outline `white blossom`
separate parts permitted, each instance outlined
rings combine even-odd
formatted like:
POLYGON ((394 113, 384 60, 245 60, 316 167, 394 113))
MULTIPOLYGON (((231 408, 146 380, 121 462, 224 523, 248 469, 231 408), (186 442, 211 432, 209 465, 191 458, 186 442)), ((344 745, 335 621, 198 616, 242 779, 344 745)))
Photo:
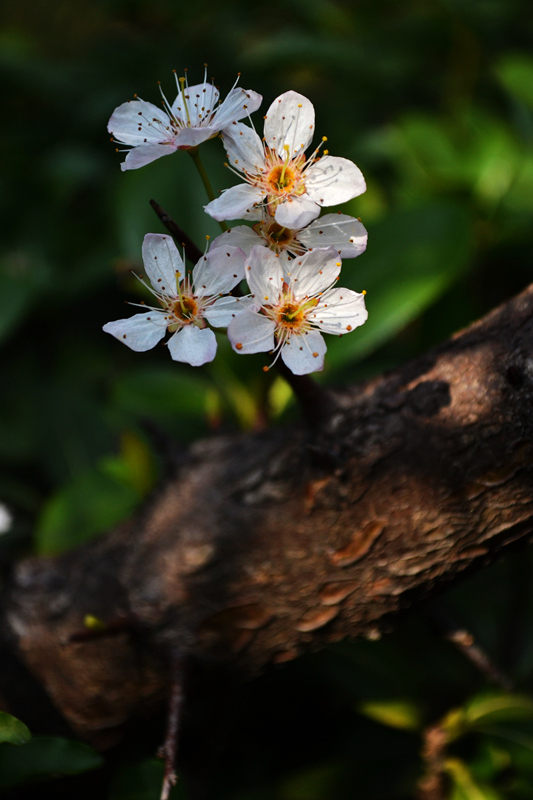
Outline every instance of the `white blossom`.
POLYGON ((323 215, 301 230, 281 227, 271 215, 263 214, 262 219, 251 227, 244 225, 232 227, 218 238, 219 246, 230 244, 240 247, 248 256, 254 246, 264 246, 288 260, 296 256, 302 255, 309 250, 334 246, 342 259, 356 257, 366 250, 368 234, 360 220, 340 213, 323 215))
POLYGON ((366 185, 360 169, 349 160, 328 155, 326 150, 320 158, 318 147, 308 159, 304 153, 313 138, 315 119, 313 104, 306 98, 292 90, 277 98, 270 107, 265 118, 264 142, 252 128, 236 121, 222 132, 230 167, 243 175, 246 184, 229 188, 206 206, 206 211, 218 221, 242 218, 260 218, 262 209, 266 209, 282 228, 302 229, 319 215, 321 207, 343 203, 365 192, 366 185))
POLYGON ((242 354, 272 351, 276 353, 274 360, 280 355, 287 367, 295 374, 300 375, 322 370, 327 347, 321 332, 340 335, 350 332, 365 322, 368 317, 364 301, 364 294, 341 288, 334 288, 342 265, 337 251, 332 247, 310 251, 287 264, 268 248, 254 246, 246 262, 246 277, 250 288, 253 305, 245 309, 230 322, 227 333, 233 349, 242 354))
POLYGON ((9 532, 12 527, 13 521, 13 517, 7 506, 4 503, 0 502, 0 535, 4 534, 9 532))
POLYGON ((262 102, 262 96, 251 90, 247 90, 234 86, 224 101, 220 102, 220 92, 204 77, 204 83, 189 87, 185 78, 176 79, 178 94, 173 103, 169 103, 161 90, 163 109, 136 96, 134 100, 126 102, 115 109, 108 123, 108 130, 117 142, 131 147, 121 166, 122 170, 136 169, 176 150, 194 147, 218 134, 221 130, 257 110, 262 102))
POLYGON ((213 248, 200 259, 192 271, 192 276, 186 272, 183 260, 173 240, 168 235, 146 234, 143 244, 143 256, 144 266, 152 288, 145 284, 157 299, 161 307, 148 307, 140 304, 149 310, 129 318, 106 323, 102 328, 136 352, 143 352, 152 348, 162 340, 167 332, 172 334, 167 343, 171 356, 174 360, 198 366, 213 360, 216 354, 217 346, 215 334, 207 327, 207 323, 217 327, 225 327, 249 301, 245 298, 239 298, 227 295, 244 277, 245 254, 238 248, 231 246, 213 248))

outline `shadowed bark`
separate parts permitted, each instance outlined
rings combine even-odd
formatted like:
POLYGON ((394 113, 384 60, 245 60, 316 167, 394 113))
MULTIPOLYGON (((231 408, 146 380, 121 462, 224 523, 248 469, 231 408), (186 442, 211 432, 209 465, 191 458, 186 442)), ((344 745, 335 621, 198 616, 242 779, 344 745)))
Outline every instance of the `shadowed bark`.
POLYGON ((361 386, 335 393, 329 415, 320 414, 318 425, 214 438, 193 445, 177 478, 166 484, 139 515, 105 538, 55 560, 31 559, 20 563, 4 593, 4 625, 9 643, 76 731, 91 738, 159 705, 169 686, 165 654, 173 650, 222 665, 247 678, 271 663, 281 663, 346 636, 376 636, 397 612, 426 597, 473 565, 489 562, 499 550, 533 531, 533 286, 478 323, 412 363, 361 386), (109 634, 87 639, 78 635, 88 613, 110 624, 109 634))

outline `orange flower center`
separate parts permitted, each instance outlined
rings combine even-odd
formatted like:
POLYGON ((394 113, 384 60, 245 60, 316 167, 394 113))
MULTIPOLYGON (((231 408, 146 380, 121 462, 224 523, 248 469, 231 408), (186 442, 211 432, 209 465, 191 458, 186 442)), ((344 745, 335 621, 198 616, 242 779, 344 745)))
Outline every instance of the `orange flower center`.
POLYGON ((198 313, 198 303, 193 297, 187 296, 182 296, 181 299, 178 299, 173 302, 171 307, 171 311, 174 317, 184 323, 189 323, 195 319, 198 313))

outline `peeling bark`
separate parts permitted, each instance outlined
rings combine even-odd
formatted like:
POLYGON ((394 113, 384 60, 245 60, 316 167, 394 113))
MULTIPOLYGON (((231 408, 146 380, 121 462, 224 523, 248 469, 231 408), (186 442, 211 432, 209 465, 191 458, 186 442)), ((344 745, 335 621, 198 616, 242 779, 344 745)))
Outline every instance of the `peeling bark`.
POLYGON ((4 624, 11 644, 76 732, 90 738, 158 705, 170 684, 163 654, 172 650, 224 665, 244 677, 253 675, 270 663, 281 663, 346 636, 377 636, 394 614, 427 596, 471 566, 489 562, 499 550, 533 531, 533 286, 474 325, 413 362, 366 384, 335 393, 330 414, 313 429, 301 427, 209 439, 193 445, 178 477, 166 485, 142 512, 109 536, 55 560, 33 559, 21 562, 4 594, 4 624), (87 613, 110 623, 109 635, 86 640, 78 636, 87 613))

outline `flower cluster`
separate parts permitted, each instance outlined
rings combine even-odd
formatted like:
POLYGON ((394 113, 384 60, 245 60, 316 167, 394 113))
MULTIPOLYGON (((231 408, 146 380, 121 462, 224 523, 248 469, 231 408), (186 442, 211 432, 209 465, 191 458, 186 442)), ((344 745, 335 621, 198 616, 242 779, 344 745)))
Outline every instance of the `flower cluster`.
POLYGON ((135 169, 176 150, 190 150, 198 167, 198 144, 220 133, 227 155, 229 167, 245 181, 228 189, 208 203, 204 210, 221 224, 224 230, 189 273, 173 240, 168 235, 148 234, 143 242, 143 261, 151 286, 144 282, 159 304, 129 318, 107 323, 103 329, 136 351, 146 351, 165 339, 172 358, 198 367, 214 359, 218 345, 212 327, 225 328, 234 351, 241 354, 271 352, 271 366, 279 357, 294 374, 302 375, 322 369, 327 348, 322 334, 345 335, 367 320, 364 294, 336 287, 343 259, 359 256, 366 249, 367 233, 360 220, 340 213, 319 216, 322 208, 346 202, 365 191, 365 181, 359 168, 347 159, 331 156, 322 147, 326 139, 307 157, 305 153, 314 136, 315 120, 313 105, 303 96, 291 90, 274 100, 265 117, 264 138, 241 120, 259 108, 262 98, 255 92, 234 87, 222 103, 218 89, 206 81, 193 87, 180 77, 177 97, 171 105, 163 96, 163 110, 138 98, 115 109, 108 126, 116 141, 130 147, 121 169, 135 169), (239 225, 227 230, 225 220, 249 219, 253 225, 239 225), (245 278, 249 289, 243 294, 240 284, 245 278))

